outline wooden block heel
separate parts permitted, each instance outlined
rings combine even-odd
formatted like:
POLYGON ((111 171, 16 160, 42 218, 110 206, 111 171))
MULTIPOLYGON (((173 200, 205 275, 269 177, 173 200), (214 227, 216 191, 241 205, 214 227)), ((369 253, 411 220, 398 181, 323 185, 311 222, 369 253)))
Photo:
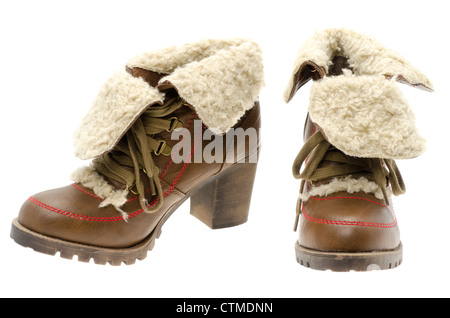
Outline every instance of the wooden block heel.
POLYGON ((256 163, 238 163, 223 172, 216 178, 207 183, 196 193, 191 198, 191 214, 211 228, 216 229, 230 227, 242 224, 247 222, 253 186, 257 165, 256 163))

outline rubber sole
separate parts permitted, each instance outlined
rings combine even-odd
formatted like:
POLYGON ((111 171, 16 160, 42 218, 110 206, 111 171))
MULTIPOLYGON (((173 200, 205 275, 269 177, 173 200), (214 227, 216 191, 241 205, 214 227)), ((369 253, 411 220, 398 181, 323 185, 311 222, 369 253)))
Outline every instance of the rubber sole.
POLYGON ((28 229, 20 224, 17 219, 14 219, 11 228, 11 237, 15 242, 24 247, 32 248, 34 251, 50 255, 55 255, 58 251, 61 257, 67 259, 72 259, 76 254, 79 261, 88 263, 92 258, 95 264, 105 265, 108 263, 114 266, 118 266, 122 264, 130 265, 135 263, 136 259, 143 260, 147 255, 148 250, 152 250, 155 244, 155 239, 159 237, 161 231, 153 233, 142 242, 135 246, 121 249, 105 248, 75 243, 46 236, 28 229))
POLYGON ((402 244, 400 243, 396 249, 391 251, 379 251, 359 253, 345 253, 325 252, 309 249, 301 246, 297 241, 295 245, 296 257, 298 263, 303 266, 317 270, 330 270, 336 272, 361 271, 384 270, 396 268, 401 264, 403 252, 402 244))

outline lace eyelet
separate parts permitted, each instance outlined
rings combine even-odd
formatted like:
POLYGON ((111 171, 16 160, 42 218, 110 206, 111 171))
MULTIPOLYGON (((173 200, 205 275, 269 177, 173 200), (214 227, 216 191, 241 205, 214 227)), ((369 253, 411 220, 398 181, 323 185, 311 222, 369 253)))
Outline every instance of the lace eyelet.
POLYGON ((165 130, 168 132, 172 132, 177 129, 183 127, 183 124, 175 117, 170 118, 170 122, 171 121, 169 129, 165 130))
POLYGON ((165 156, 170 156, 171 154, 172 148, 168 145, 167 144, 164 140, 160 140, 159 143, 160 143, 157 150, 154 151, 154 154, 157 156, 161 155, 161 154, 165 156))
POLYGON ((136 188, 136 184, 134 181, 132 185, 128 187, 128 190, 135 195, 139 194, 138 193, 138 192, 136 188))

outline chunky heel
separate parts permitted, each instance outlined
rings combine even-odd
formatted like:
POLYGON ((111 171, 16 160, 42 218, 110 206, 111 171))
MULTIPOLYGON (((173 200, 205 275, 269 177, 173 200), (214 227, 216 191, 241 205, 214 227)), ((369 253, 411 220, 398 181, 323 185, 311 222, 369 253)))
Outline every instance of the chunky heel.
POLYGON ((242 224, 247 222, 253 186, 257 165, 256 163, 238 163, 223 172, 216 178, 207 183, 190 198, 191 206, 191 211, 190 213, 212 229, 216 229, 230 227, 242 224))

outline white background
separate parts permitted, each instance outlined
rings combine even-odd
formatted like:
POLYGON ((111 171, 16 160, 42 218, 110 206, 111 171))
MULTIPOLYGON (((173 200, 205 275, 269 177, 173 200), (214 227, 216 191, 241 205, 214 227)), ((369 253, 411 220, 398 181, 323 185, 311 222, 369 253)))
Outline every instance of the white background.
POLYGON ((448 297, 450 280, 449 229, 450 225, 448 147, 450 109, 448 85, 450 12, 449 1, 243 1, 44 1, 0 1, 0 114, 1 128, 0 296, 5 297, 448 297), (41 254, 15 244, 9 237, 11 222, 28 196, 40 191, 70 184, 69 173, 84 163, 73 156, 72 134, 105 80, 131 57, 145 52, 206 38, 224 38, 228 37, 251 37, 260 44, 264 52, 266 84, 260 96, 263 120, 263 146, 254 191, 249 222, 239 227, 213 231, 189 215, 189 202, 185 203, 164 225, 162 235, 146 259, 130 266, 101 266, 41 254), (282 95, 289 78, 296 53, 306 39, 316 31, 330 27, 347 27, 372 36, 401 54, 431 79, 437 91, 429 93, 401 85, 416 114, 418 127, 428 142, 428 151, 416 159, 398 162, 407 186, 407 193, 394 201, 404 247, 404 264, 394 270, 359 273, 339 273, 316 271, 302 267, 295 262, 294 244, 298 234, 292 231, 299 184, 291 175, 291 165, 302 144, 302 134, 310 86, 301 89, 290 104, 284 104, 282 95))

